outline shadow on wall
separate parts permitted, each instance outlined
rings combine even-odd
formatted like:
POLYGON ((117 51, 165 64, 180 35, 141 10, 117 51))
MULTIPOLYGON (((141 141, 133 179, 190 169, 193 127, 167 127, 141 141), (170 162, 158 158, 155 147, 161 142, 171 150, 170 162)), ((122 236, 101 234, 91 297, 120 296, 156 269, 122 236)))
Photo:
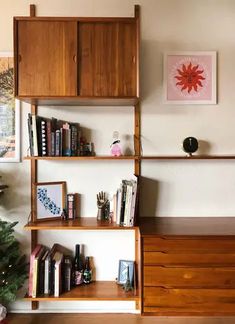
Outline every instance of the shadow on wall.
POLYGON ((157 213, 158 200, 159 190, 159 182, 153 179, 145 177, 141 177, 140 184, 141 189, 140 192, 140 200, 139 198, 140 204, 140 217, 154 217, 157 213))

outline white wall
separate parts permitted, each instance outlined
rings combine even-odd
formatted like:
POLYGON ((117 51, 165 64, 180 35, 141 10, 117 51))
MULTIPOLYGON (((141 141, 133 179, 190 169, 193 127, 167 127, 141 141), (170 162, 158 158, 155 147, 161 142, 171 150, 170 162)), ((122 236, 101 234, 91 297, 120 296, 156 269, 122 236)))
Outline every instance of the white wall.
MULTIPOLYGON (((235 0, 229 0, 85 0, 53 0, 47 1, 37 0, 37 15, 62 16, 132 16, 134 4, 138 2, 141 6, 141 61, 142 129, 142 147, 144 155, 159 154, 183 154, 181 147, 182 140, 188 136, 195 136, 202 141, 201 152, 213 154, 233 154, 235 129, 233 123, 235 112, 234 106, 235 98, 234 84, 235 66, 234 62, 235 52, 234 32, 235 28, 235 0), (162 104, 162 53, 169 50, 216 50, 218 54, 218 105, 204 106, 197 105, 173 106, 162 104)), ((233 161, 218 161, 155 161, 142 163, 142 182, 141 215, 149 216, 233 216, 235 207, 233 196, 235 189, 235 170, 233 161)), ((64 164, 60 162, 40 162, 39 181, 67 180, 68 190, 78 192, 82 194, 81 214, 85 216, 94 216, 96 212, 95 194, 102 189, 112 192, 118 186, 121 179, 129 176, 133 169, 133 162, 95 162, 72 162, 64 164)), ((112 280, 116 276, 118 258, 134 258, 134 237, 132 232, 104 232, 59 232, 40 232, 40 241, 51 245, 56 241, 61 242, 68 241, 71 248, 76 242, 85 244, 87 251, 95 256, 98 279, 112 280)), ((101 107, 80 107, 48 108, 44 107, 39 109, 40 114, 79 122, 87 129, 95 143, 97 154, 108 154, 113 130, 117 130, 122 134, 123 142, 127 135, 133 134, 133 108, 101 107)), ((18 219, 17 236, 22 243, 22 249, 28 253, 30 247, 29 233, 22 230, 30 212, 29 163, 26 161, 19 164, 0 164, 0 172, 10 187, 0 208, 0 216, 12 221, 18 219)), ((31 1, 21 0, 0 0, 0 51, 12 51, 12 16, 29 15, 29 5, 31 1)), ((134 303, 119 302, 75 303, 64 303, 41 303, 40 309, 46 311, 60 310, 65 311, 134 311, 134 303)), ((27 147, 27 129, 26 118, 30 108, 27 104, 22 104, 22 156, 26 155, 27 147)), ((13 309, 22 311, 30 309, 30 304, 20 300, 13 305, 13 309)))

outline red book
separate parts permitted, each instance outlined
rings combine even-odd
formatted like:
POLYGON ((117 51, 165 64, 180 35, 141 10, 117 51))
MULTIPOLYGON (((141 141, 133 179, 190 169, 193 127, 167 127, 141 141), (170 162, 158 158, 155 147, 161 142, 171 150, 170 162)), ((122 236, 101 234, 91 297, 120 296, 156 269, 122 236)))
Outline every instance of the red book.
POLYGON ((39 243, 32 252, 30 256, 30 263, 29 280, 29 286, 28 293, 29 297, 32 297, 33 283, 33 276, 34 268, 33 270, 34 261, 36 256, 40 250, 42 246, 39 243))

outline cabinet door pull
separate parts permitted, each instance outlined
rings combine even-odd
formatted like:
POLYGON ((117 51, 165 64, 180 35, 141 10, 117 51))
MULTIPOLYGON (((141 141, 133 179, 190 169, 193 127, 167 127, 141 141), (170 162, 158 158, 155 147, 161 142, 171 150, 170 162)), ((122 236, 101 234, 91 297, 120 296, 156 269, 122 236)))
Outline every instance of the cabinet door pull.
POLYGON ((73 55, 73 59, 74 63, 77 63, 77 55, 73 55))
POLYGON ((22 57, 19 53, 18 58, 18 62, 21 62, 22 61, 22 57))

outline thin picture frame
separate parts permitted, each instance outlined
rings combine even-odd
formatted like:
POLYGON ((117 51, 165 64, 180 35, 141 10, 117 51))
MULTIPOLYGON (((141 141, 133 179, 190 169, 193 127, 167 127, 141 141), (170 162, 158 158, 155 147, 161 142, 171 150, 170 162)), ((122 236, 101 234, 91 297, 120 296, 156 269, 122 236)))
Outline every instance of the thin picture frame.
POLYGON ((35 221, 42 221, 60 219, 65 208, 66 198, 66 182, 61 181, 59 182, 42 182, 34 184, 35 188, 35 221))
POLYGON ((21 135, 20 132, 20 101, 14 98, 14 81, 13 58, 13 52, 0 52, 0 116, 1 120, 0 129, 0 163, 19 162, 21 161, 20 142, 21 135), (8 74, 8 81, 10 77, 11 87, 4 90, 4 79, 8 74), (14 108, 14 112, 10 115, 10 110, 14 108), (9 106, 13 103, 14 101, 14 106, 9 106), (6 64, 8 64, 8 68, 6 68, 6 64))
POLYGON ((176 51, 172 52, 164 52, 163 75, 163 103, 176 105, 192 104, 202 105, 209 104, 217 104, 217 51, 176 51))
POLYGON ((132 287, 134 287, 135 273, 135 261, 127 260, 119 260, 119 264, 118 273, 117 283, 120 284, 124 285, 126 283, 127 277, 127 268, 129 265, 129 276, 130 282, 132 287))

